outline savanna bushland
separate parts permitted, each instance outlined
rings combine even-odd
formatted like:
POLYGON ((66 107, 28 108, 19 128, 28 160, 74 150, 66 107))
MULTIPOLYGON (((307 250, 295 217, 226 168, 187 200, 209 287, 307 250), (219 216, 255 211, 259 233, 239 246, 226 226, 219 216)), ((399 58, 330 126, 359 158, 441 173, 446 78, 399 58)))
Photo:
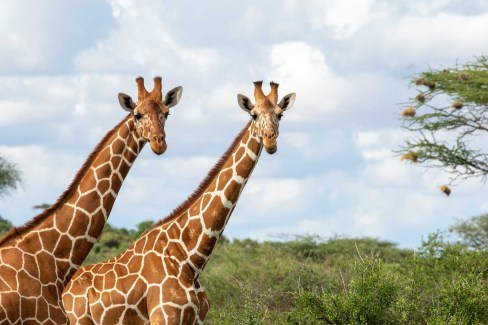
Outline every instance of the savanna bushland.
MULTIPOLYGON (((214 253, 202 275, 202 282, 212 304, 206 324, 486 324, 488 320, 488 215, 483 215, 455 224, 445 231, 427 235, 417 249, 400 249, 393 243, 372 238, 334 238, 324 239, 314 236, 282 236, 276 240, 260 242, 250 239, 229 241, 225 237, 221 238, 214 253)), ((104 260, 125 250, 152 222, 147 221, 139 224, 136 229, 129 230, 108 225, 86 261, 92 263, 104 260)), ((0 231, 5 232, 12 225, 3 218, 0 222, 0 231)))

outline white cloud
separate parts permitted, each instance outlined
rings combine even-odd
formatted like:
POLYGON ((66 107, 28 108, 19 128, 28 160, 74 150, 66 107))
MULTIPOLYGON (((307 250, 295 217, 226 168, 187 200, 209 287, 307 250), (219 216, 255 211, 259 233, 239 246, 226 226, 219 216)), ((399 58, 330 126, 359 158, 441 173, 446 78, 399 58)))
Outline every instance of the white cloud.
POLYGON ((41 3, 24 0, 12 2, 0 2, 0 38, 4 42, 0 48, 0 71, 9 73, 28 72, 62 72, 70 70, 73 56, 77 51, 90 45, 99 37, 104 35, 112 23, 110 13, 106 3, 93 1, 69 3, 60 2, 53 0, 48 0, 41 3))
POLYGON ((251 82, 245 82, 236 84, 229 83, 218 85, 204 98, 205 104, 205 114, 209 114, 210 117, 219 117, 216 115, 225 115, 225 120, 245 121, 250 116, 237 105, 237 95, 242 94, 250 98, 252 102, 254 102, 253 91, 253 86, 251 82))
POLYGON ((136 9, 136 4, 134 0, 109 0, 110 5, 111 3, 113 16, 119 18, 120 18, 125 15, 128 16, 135 16, 137 12, 136 9))
POLYGON ((380 137, 378 132, 370 131, 366 131, 368 132, 361 132, 357 133, 356 138, 357 144, 359 148, 369 146, 376 145, 380 142, 380 137))
POLYGON ((299 107, 299 112, 294 112, 287 117, 290 121, 311 123, 323 127, 325 123, 333 125, 340 121, 346 121, 352 127, 358 125, 390 125, 398 120, 396 108, 399 101, 399 94, 405 93, 405 82, 399 78, 395 78, 379 73, 359 71, 355 73, 345 75, 333 70, 329 65, 323 52, 305 42, 289 42, 274 45, 270 51, 270 80, 276 80, 282 82, 279 93, 284 95, 290 92, 297 92, 297 98, 294 106, 299 107))
POLYGON ((339 106, 338 99, 342 97, 345 86, 345 80, 341 77, 334 74, 326 63, 324 54, 320 50, 315 48, 304 42, 289 42, 276 45, 272 47, 270 55, 271 72, 270 73, 269 80, 282 81, 283 85, 280 89, 280 93, 284 95, 290 92, 294 92, 298 93, 295 105, 302 107, 308 111, 304 111, 291 118, 298 120, 313 120, 317 118, 322 118, 337 110, 339 106))
POLYGON ((353 232, 359 236, 376 237, 384 237, 385 231, 381 218, 378 212, 369 212, 371 213, 365 212, 367 213, 357 213, 354 217, 353 232))
POLYGON ((144 71, 151 74, 164 74, 164 76, 182 76, 186 73, 198 72, 205 73, 219 62, 219 54, 211 48, 187 48, 173 36, 164 16, 168 9, 165 4, 148 1, 138 2, 137 6, 131 1, 111 1, 114 16, 117 22, 117 28, 112 29, 108 37, 100 41, 93 47, 78 54, 75 60, 76 70, 82 72, 96 72, 115 73, 121 71, 144 71))
POLYGON ((429 14, 434 13, 446 7, 449 3, 454 2, 451 0, 435 0, 433 1, 424 2, 412 3, 408 4, 408 8, 409 12, 413 15, 418 15, 425 16, 429 14))
POLYGON ((420 17, 412 16, 401 19, 392 27, 394 37, 389 41, 386 47, 386 56, 394 62, 398 62, 408 57, 410 61, 421 61, 425 62, 446 61, 446 57, 452 65, 455 59, 461 57, 466 58, 470 58, 474 55, 480 55, 484 53, 488 50, 488 46, 486 42, 485 35, 482 31, 488 31, 488 13, 481 13, 476 16, 464 16, 453 14, 439 13, 434 16, 426 17, 420 17))
POLYGON ((0 116, 0 125, 4 126, 11 125, 24 125, 35 122, 56 120, 61 115, 69 110, 71 105, 74 105, 74 88, 73 79, 68 77, 42 77, 11 78, 5 77, 0 79, 0 110, 2 113, 0 116))
MULTIPOLYGON (((48 140, 55 142, 67 143, 71 140, 71 147, 75 143, 80 146, 87 146, 86 139, 90 140, 88 145, 97 143, 103 135, 128 114, 120 108, 117 98, 117 93, 123 89, 131 90, 131 93, 135 93, 136 86, 133 77, 126 77, 95 74, 93 75, 59 76, 36 76, 20 78, 13 78, 5 77, 0 79, 0 126, 7 127, 17 126, 27 134, 26 130, 43 129, 48 140), (128 84, 127 86, 122 86, 122 80, 128 84), (82 133, 89 135, 82 137, 78 135, 82 133)), ((35 143, 41 138, 37 136, 30 138, 30 145, 35 143)))
POLYGON ((236 209, 236 213, 241 216, 246 216, 241 220, 240 216, 235 218, 244 223, 254 222, 265 217, 268 221, 288 218, 300 212, 300 209, 303 205, 304 200, 306 200, 306 180, 277 178, 252 178, 246 186, 236 209))
POLYGON ((394 149, 403 143, 405 139, 409 132, 403 129, 397 128, 386 128, 382 129, 378 129, 367 131, 359 131, 355 133, 355 138, 357 147, 361 149, 368 149, 381 147, 394 149))
POLYGON ((290 0, 286 2, 288 10, 296 9, 299 6, 304 6, 313 29, 320 29, 326 27, 332 28, 333 34, 336 38, 342 38, 350 36, 356 32, 366 24, 377 18, 385 16, 384 7, 376 5, 378 1, 372 0, 352 0, 348 1, 334 0, 312 0, 302 1, 290 0))
POLYGON ((330 0, 328 1, 322 1, 323 5, 322 12, 323 18, 317 17, 313 18, 312 23, 315 27, 329 26, 333 27, 336 37, 343 37, 351 35, 357 31, 364 25, 370 21, 381 15, 382 14, 373 10, 374 0, 354 0, 352 1, 330 0))
POLYGON ((40 111, 36 111, 32 112, 30 103, 25 102, 11 101, 0 101, 0 110, 2 113, 0 116, 0 126, 19 124, 41 118, 44 112, 40 111))

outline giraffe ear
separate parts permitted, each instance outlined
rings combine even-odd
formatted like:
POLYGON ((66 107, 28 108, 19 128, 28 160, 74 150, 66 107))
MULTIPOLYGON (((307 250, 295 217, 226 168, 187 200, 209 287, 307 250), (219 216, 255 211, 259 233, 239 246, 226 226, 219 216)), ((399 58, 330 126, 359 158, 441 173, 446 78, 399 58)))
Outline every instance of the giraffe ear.
POLYGON ((291 93, 283 97, 283 98, 278 105, 283 111, 290 109, 293 105, 295 101, 296 95, 295 93, 291 93))
POLYGON ((166 108, 170 108, 176 105, 179 101, 182 95, 183 88, 180 86, 177 87, 171 90, 166 94, 164 104, 168 107, 166 108))
POLYGON ((132 99, 129 95, 123 93, 119 93, 118 95, 118 99, 120 104, 123 109, 129 112, 133 113, 134 109, 135 109, 136 105, 132 99))
POLYGON ((237 97, 238 103, 241 109, 242 109, 248 113, 250 113, 254 106, 248 97, 244 96, 245 95, 238 94, 237 97))

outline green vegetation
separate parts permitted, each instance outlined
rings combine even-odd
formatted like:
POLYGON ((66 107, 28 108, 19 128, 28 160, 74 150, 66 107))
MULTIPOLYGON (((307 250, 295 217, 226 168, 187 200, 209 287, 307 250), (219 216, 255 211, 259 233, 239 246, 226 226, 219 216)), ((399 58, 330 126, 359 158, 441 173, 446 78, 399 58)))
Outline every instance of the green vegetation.
POLYGON ((312 237, 304 237, 284 243, 268 242, 262 243, 246 240, 219 245, 202 277, 202 283, 206 287, 212 306, 207 323, 212 324, 486 324, 488 317, 488 253, 472 250, 461 244, 452 245, 443 240, 439 234, 432 234, 416 252, 397 249, 391 244, 372 239, 334 239, 322 241, 312 237))
POLYGON ((5 219, 0 216, 0 237, 2 236, 10 230, 13 226, 11 222, 5 219))
POLYGON ((427 167, 441 168, 449 172, 452 176, 451 181, 473 177, 484 178, 488 173, 488 154, 482 150, 481 144, 488 131, 488 56, 482 56, 467 64, 457 64, 452 68, 436 70, 432 69, 419 75, 411 83, 417 87, 417 95, 408 102, 402 113, 405 128, 410 131, 410 136, 402 150, 403 158, 427 167))
MULTIPOLYGON (((17 167, 0 156, 0 197, 4 196, 9 194, 17 188, 21 182, 20 172, 17 167)), ((0 216, 0 237, 11 228, 12 224, 8 221, 4 219, 0 216)))
POLYGON ((94 246, 90 253, 87 257, 84 264, 91 264, 106 260, 117 255, 125 250, 148 228, 154 223, 151 221, 143 221, 137 225, 136 230, 128 230, 124 228, 117 228, 113 227, 109 224, 106 224, 101 236, 94 246))
POLYGON ((464 221, 460 221, 455 224, 449 228, 450 231, 455 233, 459 235, 464 245, 471 248, 485 251, 488 250, 488 214, 484 214, 479 216, 473 217, 468 220, 464 221))
MULTIPOLYGON (((372 238, 333 238, 326 240, 316 236, 287 236, 275 241, 258 242, 250 239, 230 241, 222 237, 200 279, 212 304, 206 324, 394 324, 488 324, 488 252, 486 248, 488 233, 484 227, 488 217, 483 215, 453 225, 450 229, 460 240, 454 243, 445 239, 441 233, 430 234, 417 250, 401 250, 393 243, 372 238)), ((124 250, 151 225, 152 221, 144 221, 133 231, 108 225, 86 261, 92 263, 112 257, 124 250)), ((0 231, 6 231, 11 224, 6 220, 0 219, 0 231)))
POLYGON ((0 197, 9 194, 13 189, 14 191, 21 182, 20 173, 16 166, 8 161, 1 157, 0 158, 0 197))

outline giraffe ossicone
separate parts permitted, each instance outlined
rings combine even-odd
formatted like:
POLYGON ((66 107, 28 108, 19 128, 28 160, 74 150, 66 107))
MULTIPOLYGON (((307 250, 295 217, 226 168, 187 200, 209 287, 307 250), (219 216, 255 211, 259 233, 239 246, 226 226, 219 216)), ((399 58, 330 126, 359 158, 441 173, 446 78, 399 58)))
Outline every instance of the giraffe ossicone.
POLYGON ((250 99, 242 95, 238 95, 238 105, 252 117, 245 127, 237 136, 227 150, 189 198, 173 211, 169 216, 155 224, 140 237, 131 247, 121 254, 104 262, 82 267, 75 274, 63 293, 63 303, 71 324, 203 324, 210 306, 199 278, 232 212, 245 185, 250 177, 264 146, 269 153, 276 153, 279 122, 282 113, 291 107, 295 99, 295 94, 289 94, 277 105, 278 84, 271 82, 271 91, 266 97, 262 91, 262 82, 255 82, 255 104, 251 103, 250 99))
POLYGON ((98 238, 108 218, 118 193, 125 178, 145 143, 149 142, 153 151, 157 154, 162 154, 166 149, 164 126, 169 112, 169 108, 177 104, 181 96, 182 88, 178 87, 170 91, 163 102, 161 91, 161 77, 154 78, 154 89, 149 93, 144 87, 143 78, 136 78, 138 89, 138 101, 136 105, 129 95, 119 94, 119 100, 122 107, 130 113, 104 137, 88 157, 65 192, 61 195, 55 204, 22 226, 11 229, 0 241, 0 324, 22 324, 26 323, 51 324, 66 324, 68 320, 61 304, 61 295, 67 283, 82 263, 98 238))

